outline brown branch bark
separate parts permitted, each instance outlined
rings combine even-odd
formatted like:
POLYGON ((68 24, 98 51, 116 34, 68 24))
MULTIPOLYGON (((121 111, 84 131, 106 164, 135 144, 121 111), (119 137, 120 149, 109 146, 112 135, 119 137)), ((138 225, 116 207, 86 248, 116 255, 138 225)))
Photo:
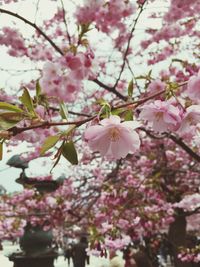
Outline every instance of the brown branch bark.
POLYGON ((200 155, 199 155, 192 150, 188 145, 186 145, 180 137, 176 137, 176 136, 171 134, 170 133, 169 138, 178 145, 184 150, 194 159, 199 162, 200 162, 200 155))
POLYGON ((34 129, 41 128, 46 128, 54 126, 58 126, 73 125, 73 124, 77 126, 75 127, 78 127, 85 123, 90 121, 96 117, 97 116, 95 116, 88 118, 88 119, 76 121, 70 122, 50 122, 46 121, 35 125, 33 125, 26 127, 21 128, 19 127, 13 127, 8 130, 8 131, 12 133, 13 137, 14 136, 21 133, 22 132, 34 129))
POLYGON ((100 86, 101 87, 114 94, 118 97, 124 101, 128 100, 127 99, 127 97, 118 92, 115 88, 116 87, 111 87, 106 85, 97 79, 93 79, 95 80, 91 80, 100 86))
POLYGON ((176 137, 176 136, 172 134, 164 133, 164 134, 160 136, 156 136, 152 131, 148 130, 143 127, 140 127, 139 129, 145 132, 150 137, 154 139, 161 139, 168 138, 170 139, 179 146, 189 155, 198 162, 200 162, 200 155, 199 155, 195 152, 185 143, 183 141, 180 137, 176 137))

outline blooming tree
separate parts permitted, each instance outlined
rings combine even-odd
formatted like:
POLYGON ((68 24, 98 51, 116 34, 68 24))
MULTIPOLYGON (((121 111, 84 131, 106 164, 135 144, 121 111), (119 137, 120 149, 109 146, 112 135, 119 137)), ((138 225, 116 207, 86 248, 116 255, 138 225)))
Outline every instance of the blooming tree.
MULTIPOLYGON (((42 12, 42 1, 36 1, 34 20, 12 9, 28 1, 8 1, 4 0, 0 8, 1 16, 12 18, 12 26, 2 26, 0 30, 0 45, 12 58, 21 62, 29 60, 34 67, 30 81, 24 81, 26 75, 12 88, 6 86, 1 89, 0 102, 0 151, 1 157, 6 153, 6 149, 17 145, 24 140, 35 149, 21 156, 27 161, 42 157, 53 158, 51 173, 58 167, 61 159, 65 158, 73 166, 68 191, 65 183, 53 193, 38 199, 37 192, 27 190, 10 198, 3 196, 2 216, 10 214, 11 218, 0 225, 1 237, 5 229, 8 236, 11 232, 19 234, 24 226, 24 219, 28 217, 32 223, 52 222, 47 227, 65 227, 68 220, 90 230, 92 247, 101 240, 102 246, 120 248, 129 244, 131 240, 148 237, 161 231, 168 231, 176 266, 182 266, 180 259, 199 261, 199 256, 186 257, 178 252, 179 247, 186 245, 186 225, 199 232, 198 226, 192 218, 199 215, 199 189, 200 99, 199 44, 199 21, 200 1, 168 0, 157 1, 153 0, 86 0, 81 2, 45 0, 54 11, 47 20, 42 12), (28 38, 20 27, 21 23, 25 23, 32 33, 28 38), (33 214, 37 206, 37 212, 46 214, 43 220, 37 220, 33 214)), ((2 67, 2 72, 9 71, 2 67)))

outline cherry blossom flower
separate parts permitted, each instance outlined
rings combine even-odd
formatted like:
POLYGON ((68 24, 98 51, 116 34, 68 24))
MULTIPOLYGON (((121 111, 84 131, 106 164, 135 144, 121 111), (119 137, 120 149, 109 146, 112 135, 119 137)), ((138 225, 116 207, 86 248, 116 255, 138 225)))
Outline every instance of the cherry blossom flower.
POLYGON ((192 105, 186 109, 186 113, 184 114, 182 122, 180 127, 177 132, 178 133, 181 135, 184 134, 191 132, 192 130, 196 128, 198 122, 199 124, 200 120, 200 105, 192 105))
POLYGON ((134 13, 135 11, 135 5, 134 5, 130 2, 118 0, 115 0, 109 1, 106 5, 105 2, 101 0, 97 1, 91 0, 86 0, 84 4, 85 5, 76 10, 75 16, 77 19, 79 24, 82 24, 91 22, 95 22, 96 24, 97 29, 101 30, 102 32, 109 33, 114 29, 118 29, 123 25, 122 21, 127 17, 134 13), (87 13, 87 16, 84 15, 87 13))
POLYGON ((26 48, 24 39, 20 32, 16 29, 13 29, 9 27, 3 27, 2 30, 2 34, 0 34, 0 45, 4 45, 9 48, 8 53, 10 55, 14 57, 21 57, 27 54, 27 48, 26 48))
POLYGON ((184 209, 186 211, 192 211, 200 207, 200 195, 199 193, 195 193, 191 195, 186 195, 179 203, 175 203, 174 206, 174 207, 178 207, 184 209))
POLYGON ((197 76, 193 76, 189 79, 187 87, 187 91, 188 95, 191 100, 200 100, 200 70, 197 76))
POLYGON ((63 101, 72 102, 76 99, 77 95, 81 90, 83 86, 83 80, 92 79, 96 77, 95 71, 91 69, 95 66, 94 56, 91 51, 87 51, 85 54, 81 52, 74 55, 70 52, 65 56, 59 58, 54 62, 46 62, 43 67, 42 76, 40 80, 40 84, 44 93, 48 96, 58 100, 62 99, 63 101))
POLYGON ((106 238, 105 241, 105 246, 111 249, 120 249, 130 244, 131 243, 131 239, 130 237, 126 235, 122 235, 122 237, 114 240, 111 240, 106 238))
POLYGON ((142 108, 142 110, 140 114, 140 118, 144 120, 148 121, 148 125, 152 127, 155 131, 159 132, 163 132, 169 130, 173 130, 177 128, 180 124, 181 118, 181 113, 178 107, 176 107, 169 102, 170 101, 166 101, 156 100, 156 101, 149 103, 145 104, 142 108))
POLYGON ((148 91, 152 93, 153 94, 163 90, 166 86, 166 84, 160 80, 158 79, 153 81, 148 85, 148 91))
POLYGON ((139 149, 140 145, 140 141, 139 136, 135 130, 135 129, 139 127, 139 123, 135 121, 131 121, 121 122, 120 117, 112 114, 109 118, 104 119, 100 121, 100 125, 94 125, 87 128, 85 134, 85 139, 87 140, 90 147, 94 151, 99 151, 101 155, 110 158, 114 159, 118 159, 126 157, 128 153, 133 153, 139 149))

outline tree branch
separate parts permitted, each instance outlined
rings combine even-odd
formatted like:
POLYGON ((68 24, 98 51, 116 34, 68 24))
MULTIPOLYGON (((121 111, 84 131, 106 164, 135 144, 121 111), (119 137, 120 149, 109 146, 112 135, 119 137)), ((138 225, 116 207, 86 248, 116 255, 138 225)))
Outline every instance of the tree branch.
POLYGON ((26 23, 32 27, 42 35, 51 45, 60 55, 64 55, 64 54, 60 48, 43 32, 35 23, 33 23, 27 19, 15 13, 8 10, 7 10, 0 8, 0 13, 8 14, 9 15, 17 18, 21 20, 26 23))
POLYGON ((45 121, 41 123, 34 125, 33 125, 26 127, 21 128, 19 127, 13 127, 8 130, 8 131, 12 133, 12 136, 14 136, 21 133, 22 132, 39 128, 46 128, 54 126, 59 126, 72 125, 76 125, 76 127, 78 127, 85 123, 90 121, 96 117, 96 115, 86 119, 77 121, 69 122, 53 122, 45 121))
POLYGON ((70 36, 67 22, 66 18, 66 14, 64 5, 63 0, 60 0, 61 2, 63 13, 63 21, 65 25, 67 35, 69 43, 70 45, 71 43, 71 36, 70 36))
POLYGON ((198 207, 192 211, 188 211, 184 212, 185 217, 186 216, 190 216, 200 212, 200 206, 198 207))
POLYGON ((176 135, 164 133, 163 136, 155 136, 152 131, 150 131, 142 127, 139 128, 139 129, 145 132, 146 132, 146 134, 150 137, 154 139, 161 139, 166 138, 166 137, 170 139, 179 146, 189 155, 194 159, 199 162, 200 162, 200 155, 199 155, 192 150, 188 145, 184 143, 182 139, 179 137, 174 136, 176 135))
MULTIPOLYGON (((29 125, 31 126, 21 128, 17 127, 16 126, 9 129, 8 132, 12 133, 12 136, 14 136, 22 132, 38 128, 46 128, 54 126, 74 125, 76 125, 76 127, 78 127, 85 123, 90 121, 97 117, 97 114, 93 115, 88 115, 88 118, 83 120, 67 122, 52 122, 46 121, 33 125, 29 125)), ((120 108, 125 107, 136 104, 136 107, 141 104, 142 104, 148 100, 157 96, 166 91, 164 90, 163 90, 153 95, 134 102, 128 103, 121 105, 116 106, 111 109, 116 109, 120 108)), ((73 113, 77 115, 79 113, 73 113)), ((72 112, 69 113, 73 114, 72 112)), ((80 115, 82 115, 81 112, 80 115)))
POLYGON ((133 27, 132 27, 129 38, 128 39, 127 46, 123 57, 123 61, 121 69, 118 77, 114 85, 114 88, 116 88, 123 72, 125 67, 126 61, 127 56, 129 51, 131 40, 133 36, 133 32, 135 31, 135 28, 139 19, 140 16, 143 10, 144 5, 146 2, 146 1, 141 5, 140 10, 135 20, 134 21, 133 27))
POLYGON ((127 99, 127 97, 118 92, 114 87, 111 87, 106 85, 97 79, 93 79, 95 80, 91 80, 100 86, 101 87, 114 94, 118 97, 124 101, 128 100, 127 99))
POLYGON ((112 107, 116 109, 117 108, 121 108, 133 105, 137 105, 134 107, 136 107, 144 103, 149 100, 154 98, 164 93, 165 93, 166 90, 165 89, 163 90, 158 92, 142 99, 140 100, 133 101, 128 103, 122 104, 115 107, 112 107))
POLYGON ((178 145, 184 150, 188 153, 186 154, 188 154, 197 161, 200 162, 200 155, 199 155, 193 151, 190 147, 186 145, 180 137, 176 137, 176 136, 171 134, 170 133, 169 138, 178 145))

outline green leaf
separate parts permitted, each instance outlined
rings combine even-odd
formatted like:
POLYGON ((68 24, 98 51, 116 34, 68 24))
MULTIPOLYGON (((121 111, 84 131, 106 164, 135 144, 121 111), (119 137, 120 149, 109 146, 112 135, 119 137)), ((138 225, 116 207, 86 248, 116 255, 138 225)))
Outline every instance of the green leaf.
POLYGON ((24 119, 24 117, 21 113, 11 112, 6 112, 4 113, 0 113, 0 130, 7 130, 11 128, 17 124, 19 122, 24 119))
POLYGON ((36 99, 36 103, 39 104, 41 99, 42 91, 41 86, 40 88, 39 80, 37 80, 36 85, 36 95, 34 99, 36 99))
POLYGON ((66 141, 62 147, 62 154, 71 164, 76 165, 78 164, 78 158, 76 150, 73 142, 71 141, 67 142, 66 141))
POLYGON ((64 102, 61 102, 60 105, 60 114, 62 118, 63 119, 67 120, 68 116, 68 111, 66 106, 64 102))
POLYGON ((36 116, 36 114, 34 110, 34 107, 33 102, 28 90, 25 88, 24 87, 24 91, 21 97, 19 98, 25 107, 27 108, 28 112, 35 116, 36 116))
POLYGON ((24 117, 24 115, 20 113, 16 112, 3 112, 5 113, 0 113, 0 118, 3 120, 10 122, 17 122, 21 121, 24 117))
POLYGON ((59 162, 61 157, 61 153, 59 153, 56 159, 56 160, 53 165, 50 171, 51 174, 52 172, 52 171, 56 166, 59 162))
POLYGON ((62 131, 61 134, 62 137, 67 137, 76 127, 76 125, 74 124, 70 125, 69 127, 66 131, 62 131))
POLYGON ((99 117, 101 115, 105 115, 105 117, 109 117, 111 112, 111 108, 110 105, 105 104, 102 108, 100 114, 99 112, 99 117))
POLYGON ((8 122, 1 119, 1 116, 0 118, 0 131, 5 130, 7 130, 13 127, 18 123, 16 122, 8 122))
POLYGON ((47 151, 53 147, 54 147, 57 142, 59 141, 60 137, 61 136, 58 135, 54 136, 49 136, 45 141, 40 150, 40 155, 43 156, 46 152, 47 151))
POLYGON ((148 72, 147 76, 150 80, 151 79, 152 69, 148 72))
POLYGON ((132 121, 133 119, 133 111, 131 110, 127 110, 126 112, 125 110, 124 116, 124 120, 127 121, 132 121))
POLYGON ((0 160, 2 160, 3 156, 3 143, 0 143, 0 160))
POLYGON ((112 115, 119 115, 125 111, 125 109, 123 108, 113 108, 112 111, 112 115))
POLYGON ((132 97, 133 93, 134 86, 133 82, 133 78, 129 83, 128 88, 128 96, 131 97, 132 97))
POLYGON ((23 110, 16 106, 5 102, 0 102, 0 110, 6 110, 16 112, 23 112, 23 110))
POLYGON ((102 105, 100 106, 109 105, 109 104, 105 99, 101 98, 99 99, 98 99, 94 102, 97 104, 102 105))
POLYGON ((36 85, 36 93, 37 99, 41 94, 42 92, 41 87, 39 83, 39 80, 37 80, 36 85))

